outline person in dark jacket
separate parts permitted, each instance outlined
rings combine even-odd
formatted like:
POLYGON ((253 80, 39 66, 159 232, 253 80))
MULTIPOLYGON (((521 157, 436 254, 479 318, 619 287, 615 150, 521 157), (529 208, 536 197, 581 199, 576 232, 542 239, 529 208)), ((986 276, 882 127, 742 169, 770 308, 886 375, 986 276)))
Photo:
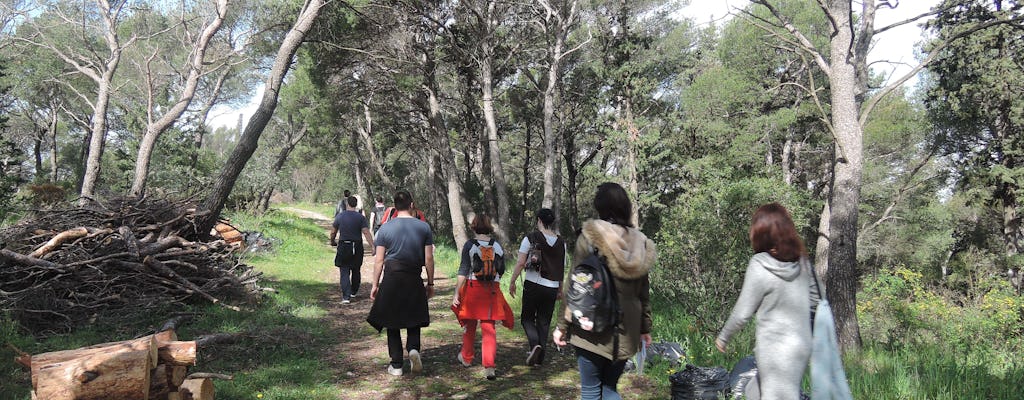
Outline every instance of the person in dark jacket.
POLYGON ((387 368, 389 375, 402 376, 404 362, 400 329, 407 329, 407 348, 412 372, 419 372, 423 369, 420 353, 420 329, 429 325, 430 321, 427 300, 433 296, 434 272, 433 236, 429 225, 410 214, 413 204, 412 196, 406 191, 400 191, 394 195, 394 205, 398 211, 396 217, 382 226, 375 239, 376 253, 370 299, 374 300, 367 318, 368 323, 379 331, 386 329, 390 362, 387 368), (426 268, 426 283, 421 277, 422 268, 426 268))
MULTIPOLYGON (((643 346, 650 345, 652 328, 649 273, 656 260, 656 249, 654 243, 632 225, 632 206, 627 193, 620 185, 610 182, 599 185, 593 203, 600 219, 584 221, 574 254, 576 260, 582 260, 594 251, 604 257, 613 278, 621 314, 620 323, 613 328, 602 332, 590 332, 574 328, 566 308, 558 320, 558 327, 553 333, 553 341, 557 346, 573 345, 576 351, 581 383, 581 400, 611 400, 622 399, 617 391, 617 383, 624 370, 626 362, 643 346)), ((569 275, 565 284, 571 284, 569 275)))
POLYGON ((508 289, 511 297, 515 298, 518 278, 525 269, 521 312, 520 316, 522 325, 527 337, 529 346, 526 364, 533 367, 544 363, 545 351, 556 301, 560 299, 566 259, 566 244, 553 229, 555 215, 551 209, 543 208, 536 213, 536 230, 524 237, 519 248, 517 261, 513 271, 508 289), (538 257, 538 260, 531 260, 530 257, 538 257))

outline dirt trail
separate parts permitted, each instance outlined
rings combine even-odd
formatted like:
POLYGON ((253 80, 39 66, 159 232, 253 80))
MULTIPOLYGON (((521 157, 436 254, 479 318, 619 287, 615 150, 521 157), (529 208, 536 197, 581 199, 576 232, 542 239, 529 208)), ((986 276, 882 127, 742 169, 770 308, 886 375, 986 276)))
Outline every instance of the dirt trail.
MULTIPOLYGON (((575 370, 575 357, 569 350, 557 351, 552 347, 548 349, 548 359, 543 367, 535 368, 525 366, 527 344, 518 320, 513 331, 498 327, 497 380, 485 381, 479 355, 479 335, 476 344, 477 357, 471 367, 463 367, 455 358, 461 343, 462 329, 449 308, 456 281, 444 275, 445 268, 438 266, 435 278, 435 296, 429 300, 431 325, 422 330, 423 373, 410 373, 407 361, 404 376, 396 377, 385 374, 388 358, 385 333, 380 334, 365 321, 372 302, 368 297, 373 271, 373 259, 367 248, 361 269, 362 285, 350 304, 341 304, 340 289, 329 290, 319 302, 329 312, 324 321, 338 337, 337 344, 324 354, 324 361, 334 372, 340 393, 338 398, 363 400, 382 399, 565 399, 578 398, 578 376, 575 370)), ((284 208, 302 217, 313 219, 328 230, 331 220, 321 214, 298 209, 284 208)), ((339 282, 339 274, 335 268, 330 281, 339 282)), ((625 395, 630 389, 622 387, 625 395)))

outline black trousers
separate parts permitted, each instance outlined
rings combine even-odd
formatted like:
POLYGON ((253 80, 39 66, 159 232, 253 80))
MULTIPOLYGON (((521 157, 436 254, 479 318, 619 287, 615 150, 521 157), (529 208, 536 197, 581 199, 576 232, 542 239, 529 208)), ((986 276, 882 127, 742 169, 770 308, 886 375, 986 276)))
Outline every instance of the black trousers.
MULTIPOLYGON (((401 334, 401 329, 397 328, 386 328, 389 355, 391 359, 390 365, 395 368, 402 368, 404 363, 404 357, 401 334)), ((413 328, 406 328, 407 333, 406 350, 415 350, 419 351, 421 343, 421 328, 417 327, 413 328)))
POLYGON ((541 346, 541 354, 538 361, 543 362, 544 354, 549 334, 553 311, 559 289, 543 286, 531 281, 524 281, 523 290, 521 320, 531 350, 537 345, 541 346))

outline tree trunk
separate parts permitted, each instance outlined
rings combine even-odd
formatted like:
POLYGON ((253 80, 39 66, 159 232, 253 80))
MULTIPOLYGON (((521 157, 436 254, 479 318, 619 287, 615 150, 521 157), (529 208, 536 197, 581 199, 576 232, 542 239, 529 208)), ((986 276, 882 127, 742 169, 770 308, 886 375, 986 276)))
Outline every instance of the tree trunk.
POLYGON ((276 108, 281 85, 297 50, 324 5, 325 0, 307 0, 302 9, 293 27, 284 38, 277 53, 273 67, 265 85, 264 95, 257 109, 249 120, 245 130, 215 182, 211 191, 201 204, 200 209, 204 214, 198 217, 196 235, 206 235, 216 222, 223 207, 235 184, 236 180, 255 151, 260 137, 276 108))
MULTIPOLYGON (((351 131, 350 138, 351 147, 356 161, 354 170, 356 187, 356 194, 359 194, 362 198, 369 200, 367 197, 367 184, 365 178, 365 164, 359 148, 359 136, 358 129, 351 131)), ((365 210, 360 210, 360 213, 365 213, 365 210)))
MULTIPOLYGON (((80 194, 82 198, 80 202, 94 196, 95 186, 99 178, 107 125, 106 119, 112 87, 113 77, 118 67, 123 48, 117 36, 117 22, 115 14, 121 10, 111 10, 111 4, 105 0, 98 0, 97 4, 101 10, 103 22, 103 36, 110 54, 99 71, 78 66, 77 61, 70 61, 79 71, 90 77, 97 85, 97 94, 96 99, 92 105, 93 109, 90 130, 90 139, 81 188, 80 194)), ((66 55, 61 54, 62 58, 69 59, 66 55)))
POLYGON ((92 198, 95 193, 95 188, 100 172, 102 155, 105 143, 106 127, 106 117, 111 89, 111 82, 120 57, 120 49, 112 52, 112 58, 108 65, 109 69, 104 71, 103 78, 98 84, 98 95, 95 102, 87 157, 80 195, 84 198, 92 198))
POLYGON ((828 296, 835 318, 839 343, 844 351, 858 348, 862 345, 856 313, 856 295, 859 279, 857 258, 858 211, 863 165, 863 135, 859 119, 859 104, 857 100, 857 80, 856 55, 851 53, 854 45, 851 0, 830 0, 829 11, 836 25, 831 39, 830 76, 832 120, 835 137, 835 157, 833 165, 833 181, 829 201, 830 223, 829 264, 827 278, 828 296))
MULTIPOLYGON (((49 124, 49 141, 51 155, 49 164, 50 170, 49 183, 56 183, 58 178, 58 148, 57 139, 58 117, 57 107, 51 106, 51 112, 49 124)), ((50 102, 52 106, 54 103, 50 102)))
POLYGON ((383 183, 383 187, 377 186, 377 189, 385 191, 384 197, 387 197, 396 187, 384 169, 384 165, 376 150, 372 139, 373 131, 373 119, 368 105, 364 103, 363 108, 365 122, 365 126, 361 126, 358 130, 359 135, 363 142, 371 165, 375 171, 378 178, 383 183))
POLYGON ((481 64, 481 81, 484 118, 486 122, 487 139, 487 146, 489 153, 491 178, 494 182, 497 202, 497 213, 494 228, 499 241, 505 241, 509 240, 506 230, 510 223, 509 214, 510 206, 507 183, 502 162, 494 107, 493 90, 494 79, 493 74, 493 49, 486 49, 484 58, 481 64))
POLYGON ((143 195, 149 170, 149 165, 154 147, 159 136, 170 127, 187 109, 191 103, 197 89, 202 73, 204 58, 210 41, 222 25, 227 11, 227 0, 216 0, 216 7, 217 13, 215 19, 204 28, 192 50, 192 58, 188 67, 188 74, 178 100, 164 115, 155 121, 153 119, 153 112, 154 96, 151 81, 148 86, 150 90, 148 94, 149 98, 147 113, 148 122, 145 134, 140 142, 136 160, 133 183, 129 195, 137 197, 143 195))

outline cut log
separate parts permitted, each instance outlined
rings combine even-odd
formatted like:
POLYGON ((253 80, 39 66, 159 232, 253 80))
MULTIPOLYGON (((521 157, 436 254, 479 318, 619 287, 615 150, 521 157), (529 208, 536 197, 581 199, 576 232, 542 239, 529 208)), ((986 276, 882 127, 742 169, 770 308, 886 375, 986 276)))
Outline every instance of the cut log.
POLYGON ((159 364, 154 368, 153 368, 150 375, 149 398, 152 399, 158 399, 166 397, 166 394, 170 392, 171 387, 168 375, 168 366, 164 364, 159 364))
POLYGON ((176 333, 173 329, 166 329, 154 334, 154 338, 158 346, 165 342, 172 342, 178 340, 176 333))
POLYGON ((182 396, 182 400, 214 400, 214 387, 211 379, 203 378, 205 379, 186 379, 184 383, 180 386, 179 392, 182 396))
POLYGON ((160 361, 172 365, 186 366, 191 365, 195 365, 197 357, 195 341, 174 341, 172 342, 163 342, 158 344, 158 356, 160 361))
POLYGON ((99 344, 78 349, 52 352, 33 355, 30 362, 31 366, 33 382, 34 382, 40 368, 52 364, 78 359, 87 358, 97 354, 107 354, 123 352, 145 351, 149 356, 149 365, 156 365, 158 355, 156 342, 153 335, 149 335, 141 338, 124 341, 99 344))
POLYGON ((169 383, 171 387, 177 388, 181 386, 186 379, 187 373, 187 367, 183 366, 168 366, 167 370, 168 378, 169 383))
POLYGON ((41 366, 33 381, 38 398, 49 400, 99 400, 108 399, 131 400, 148 400, 150 385, 150 350, 128 350, 116 352, 101 352, 84 357, 41 366))

